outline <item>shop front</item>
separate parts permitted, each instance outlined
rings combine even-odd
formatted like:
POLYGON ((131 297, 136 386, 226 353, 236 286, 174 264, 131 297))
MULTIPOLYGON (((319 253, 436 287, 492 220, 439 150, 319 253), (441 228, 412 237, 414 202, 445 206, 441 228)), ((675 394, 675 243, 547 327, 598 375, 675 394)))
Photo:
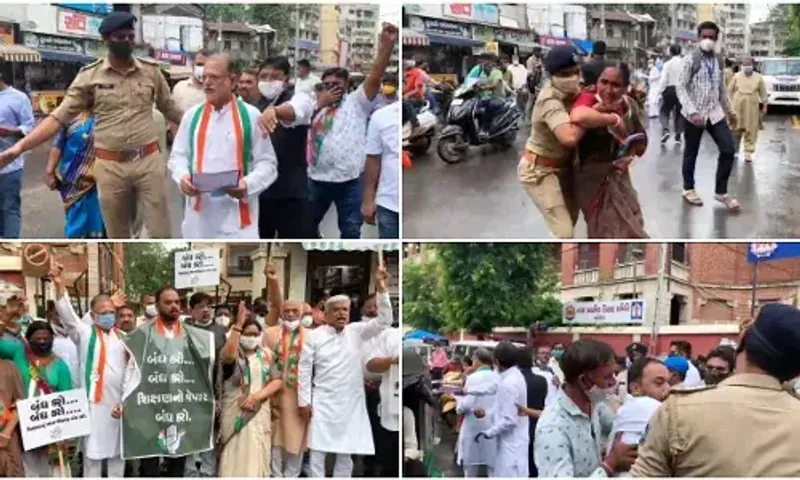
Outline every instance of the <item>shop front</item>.
POLYGON ((426 36, 428 40, 429 46, 404 46, 404 58, 429 62, 431 74, 448 75, 459 82, 465 77, 472 63, 473 47, 483 46, 485 42, 478 41, 473 38, 471 24, 433 18, 409 17, 409 28, 426 36))
POLYGON ((498 28, 495 33, 495 37, 500 47, 500 52, 509 56, 517 55, 521 59, 528 57, 534 53, 538 49, 542 47, 537 41, 536 34, 530 31, 526 31, 504 28, 498 28))
POLYGON ((39 63, 29 63, 25 65, 24 72, 25 90, 30 94, 35 114, 49 114, 62 100, 66 90, 83 66, 96 60, 103 48, 99 40, 85 39, 27 32, 22 35, 23 44, 27 47, 38 51, 43 61, 39 63))
MULTIPOLYGON (((4 22, 0 22, 0 60, 6 63, 10 64, 10 84, 20 91, 24 91, 24 64, 41 62, 41 57, 38 51, 17 43, 20 38, 19 24, 4 22)), ((5 81, 9 81, 8 77, 5 81)))

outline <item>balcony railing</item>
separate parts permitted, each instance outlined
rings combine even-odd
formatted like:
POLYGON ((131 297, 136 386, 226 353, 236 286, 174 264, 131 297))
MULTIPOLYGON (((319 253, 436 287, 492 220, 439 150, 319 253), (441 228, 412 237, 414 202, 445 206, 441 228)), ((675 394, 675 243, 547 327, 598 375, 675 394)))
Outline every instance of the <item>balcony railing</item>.
POLYGON ((614 271, 614 279, 628 279, 639 278, 644 277, 646 273, 645 268, 644 262, 637 262, 636 264, 632 263, 617 265, 614 271))
POLYGON ((599 269, 592 269, 590 270, 584 270, 576 271, 574 277, 574 285, 588 285, 597 284, 599 281, 599 269))

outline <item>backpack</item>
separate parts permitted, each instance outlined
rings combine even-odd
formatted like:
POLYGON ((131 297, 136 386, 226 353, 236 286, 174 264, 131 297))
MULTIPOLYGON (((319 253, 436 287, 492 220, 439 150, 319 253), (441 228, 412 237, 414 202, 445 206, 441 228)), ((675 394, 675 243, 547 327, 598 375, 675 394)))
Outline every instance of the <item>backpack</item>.
MULTIPOLYGON (((697 74, 700 69, 702 65, 702 54, 699 50, 695 50, 697 51, 692 52, 692 65, 691 70, 690 81, 694 79, 695 75, 697 74)), ((724 63, 722 57, 718 55, 715 55, 721 73, 724 72, 724 63)), ((724 82, 724 75, 721 75, 721 77, 724 82)))

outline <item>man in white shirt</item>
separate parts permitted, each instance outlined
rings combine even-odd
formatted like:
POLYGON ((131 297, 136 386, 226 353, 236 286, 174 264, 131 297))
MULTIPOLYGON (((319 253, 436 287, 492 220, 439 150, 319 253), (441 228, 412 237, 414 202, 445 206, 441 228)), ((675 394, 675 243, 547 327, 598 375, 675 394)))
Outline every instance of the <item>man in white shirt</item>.
POLYGON ((674 116, 674 137, 677 144, 681 143, 681 135, 683 128, 683 122, 681 114, 681 105, 677 96, 677 87, 680 77, 682 65, 681 49, 680 45, 675 44, 670 46, 670 52, 671 58, 664 64, 663 69, 660 90, 662 98, 662 102, 660 110, 660 120, 662 128, 661 144, 665 144, 669 140, 670 134, 670 115, 674 116))
POLYGON ((303 92, 310 95, 314 95, 316 86, 321 83, 321 79, 315 75, 311 73, 311 67, 310 62, 306 59, 300 59, 297 64, 297 70, 298 76, 295 80, 294 84, 296 92, 303 92))
POLYGON ((561 384, 561 380, 550 364, 552 349, 550 345, 540 345, 537 349, 537 356, 534 365, 532 369, 534 374, 542 376, 547 380, 548 386, 548 390, 545 402, 546 407, 555 399, 561 384))
POLYGON ((377 476, 388 478, 396 478, 399 474, 396 454, 399 447, 399 411, 400 407, 399 386, 400 382, 399 363, 399 357, 402 341, 398 328, 389 328, 380 333, 372 343, 373 350, 366 364, 366 368, 368 372, 381 375, 381 381, 379 389, 380 401, 378 408, 378 415, 380 419, 380 425, 372 431, 378 433, 377 438, 374 439, 377 463, 381 466, 377 476))
POLYGON ((270 140, 259 128, 260 111, 232 95, 236 79, 235 62, 229 55, 213 55, 206 63, 204 73, 207 101, 188 110, 182 119, 168 164, 172 177, 186 197, 186 203, 182 228, 183 238, 224 238, 257 239, 259 214, 258 195, 277 179, 277 159, 270 140), (200 175, 205 174, 226 174, 222 184, 200 175), (195 184, 201 179, 211 182, 205 185, 195 184))
POLYGON ((522 112, 526 104, 528 95, 527 80, 528 70, 521 64, 520 64, 518 56, 514 55, 512 58, 512 62, 507 68, 511 74, 513 83, 512 86, 516 94, 517 106, 522 112))
POLYGON ((53 345, 53 353, 64 360, 68 367, 71 375, 73 388, 80 388, 80 377, 78 351, 75 343, 70 339, 68 329, 63 325, 54 301, 48 299, 45 315, 46 319, 51 325, 55 333, 53 345))
POLYGON ((398 182, 400 159, 399 125, 400 125, 401 106, 399 102, 395 102, 375 112, 370 122, 367 135, 364 195, 362 206, 362 214, 365 222, 374 225, 377 221, 379 237, 383 239, 399 239, 399 193, 398 182))
POLYGON ((351 455, 374 455, 373 438, 365 401, 362 351, 364 342, 378 335, 393 323, 393 314, 387 288, 387 275, 385 269, 380 268, 376 274, 376 288, 378 304, 378 317, 369 321, 349 324, 351 300, 346 295, 340 295, 329 298, 325 305, 326 325, 317 328, 310 332, 303 346, 298 369, 298 405, 301 418, 310 422, 308 437, 310 456, 311 478, 325 478, 325 461, 327 454, 336 454, 334 477, 343 478, 352 476, 353 462, 351 455))
POLYGON ((143 314, 136 319, 136 326, 137 328, 154 319, 158 315, 157 308, 155 302, 155 297, 151 294, 144 294, 141 298, 141 306, 143 314))
POLYGON ((181 111, 186 112, 191 108, 205 102, 206 98, 203 86, 204 78, 204 71, 208 58, 213 54, 205 49, 196 54, 193 64, 193 73, 191 77, 177 83, 173 88, 172 97, 181 111))
POLYGON ((121 456, 120 434, 121 422, 116 408, 121 401, 124 377, 127 361, 127 353, 124 341, 116 327, 116 308, 109 295, 97 295, 92 299, 90 312, 82 319, 75 313, 62 276, 63 267, 59 263, 50 274, 56 290, 56 310, 70 338, 79 348, 80 388, 87 390, 90 416, 92 420, 90 434, 83 438, 84 477, 100 477, 103 460, 107 460, 108 478, 118 478, 123 476, 125 463, 121 456))
MULTIPOLYGON (((509 342, 502 342, 494 349, 494 360, 500 376, 500 381, 494 403, 486 415, 491 421, 491 425, 487 430, 476 435, 474 441, 478 442, 483 438, 497 438, 497 454, 493 461, 492 477, 509 478, 524 478, 529 476, 528 455, 530 440, 528 416, 519 416, 519 406, 527 406, 527 387, 524 377, 516 366, 516 362, 519 355, 517 348, 509 342)), ((476 410, 475 416, 482 419, 484 411, 476 410)))
POLYGON ((390 62, 392 53, 399 33, 395 26, 386 24, 380 36, 379 50, 365 81, 358 89, 348 95, 349 75, 346 69, 336 68, 327 70, 322 77, 325 90, 317 95, 317 112, 311 124, 308 143, 309 181, 314 226, 316 231, 332 204, 336 205, 339 231, 341 239, 357 239, 361 237, 363 186, 362 174, 364 170, 367 123, 372 111, 373 102, 379 92, 384 73, 390 62))

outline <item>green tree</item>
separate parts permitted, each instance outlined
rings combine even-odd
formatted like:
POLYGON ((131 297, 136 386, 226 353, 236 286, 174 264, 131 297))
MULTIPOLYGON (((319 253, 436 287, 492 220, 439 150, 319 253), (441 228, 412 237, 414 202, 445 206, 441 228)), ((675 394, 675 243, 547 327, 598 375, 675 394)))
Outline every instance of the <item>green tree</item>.
POLYGON ((537 321, 544 321, 554 325, 561 320, 561 304, 555 297, 558 279, 555 275, 553 249, 549 244, 459 244, 439 244, 436 250, 441 263, 442 281, 442 303, 446 316, 446 326, 448 330, 465 329, 474 333, 490 333, 495 326, 528 326, 537 321))
POLYGON ((440 286, 440 275, 437 262, 433 260, 422 262, 411 259, 404 261, 403 270, 403 322, 417 328, 437 333, 443 325, 443 319, 444 313, 441 307, 440 286))
POLYGON ((174 253, 166 249, 162 244, 154 242, 149 243, 125 243, 125 292, 132 301, 137 302, 143 294, 153 293, 161 287, 173 283, 174 279, 174 253))

